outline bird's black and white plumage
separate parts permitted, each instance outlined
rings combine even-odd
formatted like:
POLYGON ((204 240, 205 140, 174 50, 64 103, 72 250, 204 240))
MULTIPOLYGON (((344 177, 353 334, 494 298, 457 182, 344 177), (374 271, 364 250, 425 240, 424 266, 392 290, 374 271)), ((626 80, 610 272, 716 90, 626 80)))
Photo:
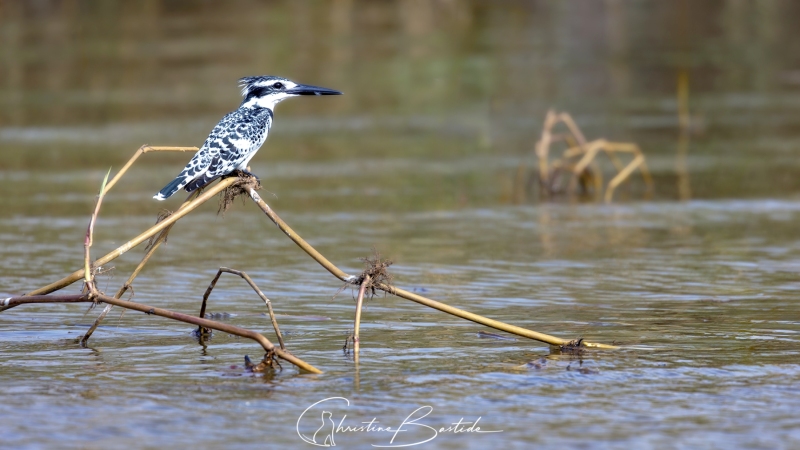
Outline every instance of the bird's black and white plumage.
POLYGON ((276 104, 287 98, 302 95, 340 95, 341 92, 325 88, 299 84, 284 78, 272 76, 243 77, 239 81, 244 99, 238 109, 224 116, 214 128, 199 151, 194 156, 179 175, 162 189, 154 198, 163 201, 181 189, 191 192, 208 184, 216 179, 227 175, 237 170, 246 171, 249 162, 266 140, 273 120, 273 111, 276 104))

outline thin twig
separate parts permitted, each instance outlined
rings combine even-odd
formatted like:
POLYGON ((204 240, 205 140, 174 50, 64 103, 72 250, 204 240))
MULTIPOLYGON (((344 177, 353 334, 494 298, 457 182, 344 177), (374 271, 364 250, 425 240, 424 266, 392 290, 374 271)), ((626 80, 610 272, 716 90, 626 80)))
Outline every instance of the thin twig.
MULTIPOLYGON (((282 350, 286 349, 270 300, 268 299, 253 281, 245 272, 224 267, 220 267, 214 278, 213 278, 204 295, 199 316, 200 318, 204 318, 208 299, 222 273, 229 273, 243 278, 263 301, 267 307, 273 327, 282 350)), ((206 331, 200 326, 197 331, 202 335, 206 331)))
POLYGON ((93 213, 91 216, 87 229, 84 245, 84 271, 85 287, 92 297, 96 292, 94 280, 93 266, 91 262, 90 251, 93 241, 93 234, 94 228, 105 193, 109 175, 110 175, 111 170, 110 168, 102 182, 93 213))
POLYGON ((108 183, 105 191, 110 191, 120 178, 125 175, 128 170, 139 157, 143 154, 153 152, 173 152, 178 151, 182 152, 189 151, 195 151, 200 150, 196 147, 155 147, 147 145, 142 145, 134 154, 122 168, 108 183))

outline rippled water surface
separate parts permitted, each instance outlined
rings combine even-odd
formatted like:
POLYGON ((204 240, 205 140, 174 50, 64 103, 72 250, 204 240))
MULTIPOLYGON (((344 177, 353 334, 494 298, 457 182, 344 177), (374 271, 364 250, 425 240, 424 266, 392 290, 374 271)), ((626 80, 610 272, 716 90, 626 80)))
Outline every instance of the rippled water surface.
MULTIPOLYGON (((261 195, 297 232, 342 269, 357 274, 373 248, 394 261, 390 269, 396 286, 475 313, 559 337, 619 344, 621 350, 563 354, 541 343, 502 333, 396 297, 377 295, 365 304, 359 362, 341 348, 353 325, 354 293, 341 284, 300 250, 251 203, 238 202, 222 217, 214 200, 178 223, 134 284, 134 301, 196 315, 208 284, 221 265, 246 271, 271 300, 290 352, 324 371, 322 375, 301 374, 287 362, 277 373, 253 374, 244 369, 244 355, 261 358, 260 345, 220 332, 200 343, 189 325, 135 312, 114 309, 84 349, 75 343, 98 314, 82 305, 25 305, 0 313, 0 446, 109 448, 198 446, 202 448, 309 447, 298 434, 322 442, 331 425, 400 427, 404 420, 419 419, 400 433, 337 431, 334 443, 343 448, 422 442, 453 423, 477 422, 484 433, 443 431, 423 446, 451 448, 634 448, 795 448, 800 445, 800 314, 796 305, 800 290, 800 115, 797 7, 793 2, 686 2, 669 9, 666 2, 464 3, 285 2, 262 6, 242 1, 225 14, 210 7, 154 1, 141 9, 113 1, 98 9, 82 2, 2 4, 0 43, 0 297, 28 292, 81 267, 83 238, 97 188, 109 165, 116 171, 140 144, 199 145, 219 117, 237 105, 236 77, 258 73, 279 73, 346 92, 341 98, 302 98, 279 106, 273 134, 252 165, 264 185, 261 195), (638 179, 621 189, 612 205, 566 196, 547 202, 520 187, 519 175, 535 165, 530 153, 547 107, 569 109, 589 136, 639 142, 657 183, 650 199, 638 179), (679 144, 676 82, 688 76, 692 124, 687 143, 679 144)), ((160 207, 177 208, 179 195, 160 205, 150 198, 184 165, 188 155, 146 154, 108 195, 97 225, 93 254, 102 256, 153 224, 160 207)), ((209 309, 225 322, 273 335, 263 303, 241 279, 224 274, 211 297, 209 309)), ((144 254, 138 247, 112 263, 99 279, 100 290, 114 293, 144 254)), ((78 283, 61 292, 78 293, 78 283)))

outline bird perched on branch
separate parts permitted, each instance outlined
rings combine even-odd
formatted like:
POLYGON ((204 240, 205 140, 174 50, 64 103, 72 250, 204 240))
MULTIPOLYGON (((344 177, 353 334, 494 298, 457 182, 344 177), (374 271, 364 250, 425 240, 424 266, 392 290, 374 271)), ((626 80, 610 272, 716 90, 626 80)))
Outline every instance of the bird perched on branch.
POLYGON ((249 162, 266 140, 273 120, 273 111, 276 104, 288 98, 303 95, 342 95, 339 91, 320 87, 300 84, 284 78, 273 76, 254 76, 239 79, 239 83, 242 90, 243 101, 238 109, 224 116, 214 128, 203 145, 177 177, 163 188, 154 198, 161 201, 171 196, 181 189, 191 192, 206 185, 219 178, 238 170, 251 175, 247 170, 249 162))

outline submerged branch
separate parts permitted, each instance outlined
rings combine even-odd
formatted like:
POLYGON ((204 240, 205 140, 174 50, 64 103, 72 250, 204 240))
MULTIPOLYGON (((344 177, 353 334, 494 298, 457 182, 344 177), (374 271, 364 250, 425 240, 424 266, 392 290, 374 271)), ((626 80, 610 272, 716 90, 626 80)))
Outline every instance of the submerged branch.
POLYGON ((75 303, 96 301, 142 312, 146 314, 159 316, 195 325, 220 331, 242 337, 251 339, 259 343, 267 353, 272 352, 280 358, 289 362, 301 369, 308 372, 318 374, 322 373, 320 370, 289 353, 275 346, 264 336, 256 332, 231 325, 155 307, 140 303, 123 300, 97 293, 93 300, 88 294, 76 294, 74 295, 62 295, 58 296, 42 295, 21 296, 8 298, 0 301, 0 306, 16 306, 24 304, 47 303, 75 303))

